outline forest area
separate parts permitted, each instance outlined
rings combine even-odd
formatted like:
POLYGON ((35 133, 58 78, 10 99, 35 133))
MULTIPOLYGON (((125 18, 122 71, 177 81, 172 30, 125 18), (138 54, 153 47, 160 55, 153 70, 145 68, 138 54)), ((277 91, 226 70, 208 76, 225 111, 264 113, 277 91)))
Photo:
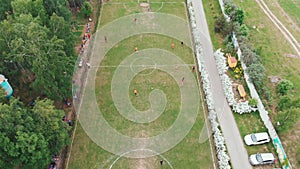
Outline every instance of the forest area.
MULTIPOLYGON (((72 78, 75 64, 77 57, 75 50, 76 37, 73 32, 76 22, 72 21, 72 11, 77 11, 90 2, 83 0, 2 0, 0 7, 0 74, 2 74, 8 79, 10 84, 14 91, 12 97, 6 97, 2 88, 0 88, 0 168, 44 168, 49 165, 53 156, 59 154, 62 148, 66 146, 70 143, 69 135, 71 128, 70 124, 64 122, 62 119, 65 113, 63 109, 66 100, 72 97, 72 78)), ((86 9, 81 11, 87 17, 91 12, 90 4, 86 9)))

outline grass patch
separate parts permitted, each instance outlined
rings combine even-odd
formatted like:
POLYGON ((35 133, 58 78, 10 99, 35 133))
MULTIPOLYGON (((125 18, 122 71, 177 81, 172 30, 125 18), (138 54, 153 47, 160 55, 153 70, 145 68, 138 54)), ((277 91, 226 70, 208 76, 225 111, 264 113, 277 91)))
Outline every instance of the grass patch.
POLYGON ((294 0, 277 0, 282 8, 284 9, 286 13, 288 13, 290 17, 294 20, 299 27, 300 27, 300 17, 299 19, 300 13, 300 1, 294 0))
MULTIPOLYGON (((258 30, 250 29, 250 41, 256 49, 261 50, 261 55, 263 63, 266 69, 267 76, 275 75, 280 77, 284 79, 290 80, 294 85, 293 96, 300 96, 300 77, 299 79, 300 71, 300 59, 288 58, 285 54, 295 54, 294 50, 284 38, 283 36, 263 12, 255 1, 248 0, 244 0, 243 2, 235 0, 236 4, 244 9, 246 14, 246 19, 245 21, 248 27, 252 27, 254 25, 258 26, 258 30)), ((290 141, 288 137, 283 137, 283 135, 279 135, 285 147, 293 146, 296 144, 300 147, 300 143, 296 140, 290 141)), ((278 97, 276 94, 274 84, 271 84, 270 80, 266 78, 267 86, 271 91, 274 97, 278 97)), ((286 153, 290 160, 296 164, 297 158, 294 154, 295 154, 296 148, 295 150, 286 153)), ((277 113, 272 112, 271 107, 269 112, 272 120, 277 113)), ((285 1, 283 2, 290 5, 293 3, 290 1, 285 1)), ((271 106, 276 106, 276 100, 274 102, 271 106)), ((292 9, 290 12, 294 13, 292 9)))
MULTIPOLYGON (((172 77, 165 72, 158 70, 147 69, 137 74, 131 82, 129 87, 129 91, 131 102, 137 109, 142 110, 149 108, 148 97, 152 87, 163 90, 168 100, 166 107, 162 115, 153 122, 145 124, 140 124, 134 123, 122 117, 116 109, 111 96, 111 83, 114 72, 119 64, 129 55, 133 54, 135 46, 140 50, 151 48, 158 48, 167 50, 179 57, 187 64, 194 64, 194 56, 192 50, 185 46, 181 46, 179 41, 162 35, 150 34, 143 34, 130 37, 116 44, 106 55, 100 65, 104 67, 99 67, 95 84, 96 84, 97 101, 102 112, 104 117, 109 124, 118 131, 129 136, 136 136, 140 137, 153 136, 162 133, 170 127, 176 119, 179 113, 181 100, 180 95, 180 88, 172 77), (140 93, 137 97, 133 95, 133 89, 137 89, 140 93), (173 42, 175 45, 175 49, 170 48, 173 42), (146 76, 142 74, 149 74, 146 76)), ((138 168, 157 169, 162 168, 159 162, 163 157, 167 159, 174 168, 198 168, 209 169, 213 168, 213 164, 209 141, 199 144, 199 135, 204 124, 204 113, 200 106, 195 124, 185 138, 173 148, 163 154, 148 158, 140 159, 131 159, 123 157, 120 158, 106 151, 91 141, 79 124, 76 133, 69 165, 69 169, 82 168, 109 168, 111 164, 115 161, 113 168, 127 169, 138 168)), ((134 13, 141 12, 141 10, 137 3, 113 4, 113 0, 108 3, 104 4, 102 10, 102 15, 100 21, 100 27, 120 17, 134 13)), ((176 0, 181 3, 167 3, 160 7, 157 3, 150 9, 173 14, 186 19, 186 11, 185 6, 182 1, 176 0)), ((165 161, 163 168, 170 168, 165 161)))
MULTIPOLYGON (((102 10, 106 12, 104 13, 106 14, 102 13, 100 21, 100 27, 101 27, 110 22, 121 17, 128 15, 140 13, 146 10, 146 9, 141 8, 139 4, 135 2, 129 3, 130 2, 126 3, 117 3, 119 4, 111 3, 107 3, 103 4, 103 6, 102 10)), ((183 2, 179 3, 181 2, 175 3, 167 3, 159 2, 161 3, 155 2, 157 3, 150 3, 150 12, 155 12, 172 14, 184 19, 186 19, 186 9, 183 2)))
POLYGON ((285 1, 281 0, 277 0, 278 2, 271 0, 265 0, 265 2, 274 15, 280 20, 295 38, 299 41, 300 41, 300 36, 299 32, 300 26, 300 17, 299 19, 300 13, 300 1, 297 2, 292 0, 285 1))
POLYGON ((225 46, 223 44, 223 39, 220 34, 215 33, 214 28, 215 19, 219 16, 222 15, 221 9, 218 1, 214 0, 203 0, 203 5, 206 17, 209 30, 210 35, 214 50, 218 49, 219 48, 223 48, 224 50, 225 46))

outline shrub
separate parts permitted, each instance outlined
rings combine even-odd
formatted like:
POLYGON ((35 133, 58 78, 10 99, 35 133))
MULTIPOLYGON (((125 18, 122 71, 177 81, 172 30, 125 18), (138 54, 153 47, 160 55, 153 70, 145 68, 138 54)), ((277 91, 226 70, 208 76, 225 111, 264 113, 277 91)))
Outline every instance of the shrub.
POLYGON ((293 88, 293 83, 291 81, 283 79, 283 80, 280 81, 277 86, 277 92, 282 95, 286 95, 287 94, 289 90, 293 88))
POLYGON ((249 105, 253 107, 257 106, 258 102, 255 98, 251 98, 249 101, 249 105))
POLYGON ((281 96, 277 106, 277 110, 280 111, 281 111, 290 107, 291 106, 291 102, 292 102, 290 97, 286 96, 282 96, 282 98, 281 96))
POLYGON ((246 70, 249 76, 251 81, 258 87, 261 87, 263 79, 264 79, 265 75, 265 70, 262 64, 254 63, 256 64, 251 64, 246 70))
POLYGON ((92 8, 91 4, 87 1, 86 0, 83 4, 83 6, 81 10, 81 11, 84 15, 86 17, 90 16, 92 13, 92 8))
POLYGON ((220 15, 216 20, 214 25, 214 29, 216 33, 221 33, 223 37, 224 37, 229 34, 232 30, 232 27, 230 23, 226 21, 225 17, 222 15, 220 15))

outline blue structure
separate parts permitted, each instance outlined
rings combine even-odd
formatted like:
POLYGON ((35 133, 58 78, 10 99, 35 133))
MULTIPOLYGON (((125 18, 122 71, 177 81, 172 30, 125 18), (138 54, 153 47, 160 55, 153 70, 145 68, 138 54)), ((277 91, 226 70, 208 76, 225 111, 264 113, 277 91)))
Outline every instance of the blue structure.
POLYGON ((8 82, 8 80, 3 76, 5 75, 0 74, 0 84, 1 88, 3 88, 5 92, 7 98, 10 98, 12 96, 13 92, 13 90, 11 86, 8 82))

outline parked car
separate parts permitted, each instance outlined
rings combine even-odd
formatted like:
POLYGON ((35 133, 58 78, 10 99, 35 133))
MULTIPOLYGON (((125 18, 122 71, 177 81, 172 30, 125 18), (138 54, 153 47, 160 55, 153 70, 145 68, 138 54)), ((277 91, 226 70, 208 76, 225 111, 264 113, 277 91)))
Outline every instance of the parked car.
POLYGON ((247 135, 244 138, 244 140, 247 145, 255 145, 267 143, 271 140, 270 139, 267 132, 263 132, 261 133, 255 133, 247 135))
POLYGON ((251 165, 257 165, 272 164, 275 162, 275 158, 272 153, 256 153, 258 154, 254 154, 250 155, 249 160, 251 165))

